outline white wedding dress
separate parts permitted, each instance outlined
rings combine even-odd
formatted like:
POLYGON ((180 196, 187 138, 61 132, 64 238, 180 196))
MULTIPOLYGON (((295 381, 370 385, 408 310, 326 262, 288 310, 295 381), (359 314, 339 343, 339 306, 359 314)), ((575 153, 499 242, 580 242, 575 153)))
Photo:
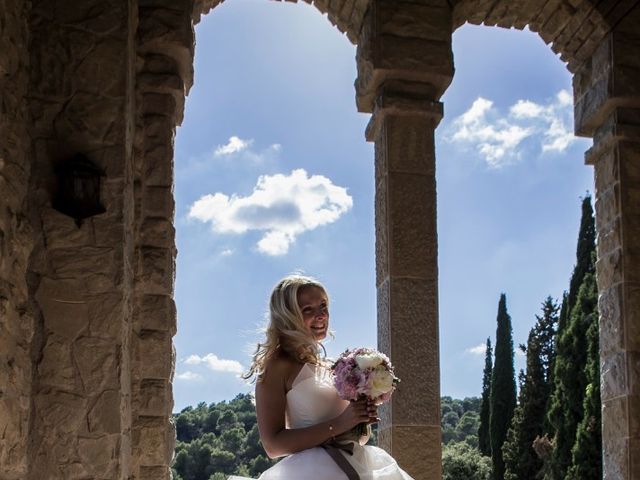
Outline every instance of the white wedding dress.
MULTIPOLYGON (((286 396, 286 420, 287 428, 304 428, 336 417, 344 407, 344 403, 339 397, 327 368, 311 364, 305 364, 294 381, 291 389, 286 396)), ((322 447, 313 447, 288 456, 260 475, 259 480, 344 480, 349 478, 322 447)), ((354 442, 353 455, 339 451, 355 469, 362 480, 414 480, 400 468, 392 456, 380 448, 368 445, 362 446, 354 442)), ((246 477, 231 476, 228 480, 251 480, 246 477)))

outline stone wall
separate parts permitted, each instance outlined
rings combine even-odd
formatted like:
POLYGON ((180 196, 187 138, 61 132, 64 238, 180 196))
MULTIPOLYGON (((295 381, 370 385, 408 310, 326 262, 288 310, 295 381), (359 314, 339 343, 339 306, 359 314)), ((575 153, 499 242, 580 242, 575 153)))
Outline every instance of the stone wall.
POLYGON ((453 0, 454 29, 468 22, 472 24, 522 29, 528 26, 531 31, 537 32, 545 43, 549 44, 552 50, 559 55, 561 60, 567 63, 567 67, 572 73, 577 71, 581 64, 589 59, 596 48, 602 41, 604 37, 632 7, 633 2, 622 0, 590 1, 560 0, 550 0, 543 2, 536 0, 453 0))
POLYGON ((27 276, 35 323, 31 357, 33 363, 32 412, 29 436, 29 471, 26 479, 128 478, 130 465, 130 375, 129 342, 132 318, 133 252, 132 96, 129 92, 132 81, 132 34, 135 18, 127 1, 32 0, 30 62, 29 106, 32 119, 33 152, 29 197, 29 211, 34 243, 27 276), (105 172, 101 191, 106 213, 87 219, 79 229, 73 220, 51 208, 56 188, 55 167, 77 152, 83 153, 105 172))
POLYGON ((132 477, 147 480, 169 479, 175 443, 175 430, 171 418, 173 403, 171 386, 175 361, 171 338, 176 334, 176 311, 173 299, 176 255, 174 226, 173 165, 175 127, 182 122, 185 96, 193 81, 194 36, 190 0, 176 0, 170 3, 152 0, 140 3, 138 12, 139 23, 136 38, 136 130, 134 141, 135 242, 134 248, 135 272, 131 378, 132 382, 133 462, 132 477))
MULTIPOLYGON (((358 43, 364 17, 371 0, 301 0, 309 4, 313 4, 322 14, 326 14, 329 21, 342 32, 346 34, 350 41, 354 44, 358 43)), ((198 23, 202 15, 209 13, 212 9, 224 2, 224 0, 194 0, 193 17, 194 23, 198 23)), ((299 0, 283 0, 285 1, 297 3, 299 0)))
MULTIPOLYGON (((4 480, 78 479, 169 479, 175 436, 171 421, 176 313, 173 297, 176 253, 174 236, 173 155, 175 128, 182 120, 185 96, 193 83, 194 23, 224 0, 0 0, 0 353, 0 477, 4 480), (101 197, 107 213, 87 219, 79 229, 73 220, 51 208, 56 189, 55 167, 78 151, 86 155, 105 171, 101 197)), ((421 457, 420 440, 438 437, 437 284, 433 132, 443 111, 439 99, 453 77, 450 32, 465 22, 521 28, 529 24, 574 71, 576 131, 596 141, 587 158, 595 164, 603 377, 605 474, 612 478, 634 478, 639 475, 640 431, 635 421, 640 411, 640 333, 639 224, 640 64, 638 60, 640 11, 636 0, 550 0, 540 3, 533 0, 308 0, 358 46, 357 108, 374 114, 367 136, 376 141, 378 272, 381 346, 391 349, 413 335, 416 318, 427 318, 429 328, 421 331, 432 359, 427 379, 412 379, 433 386, 420 397, 429 408, 418 411, 411 399, 397 396, 393 407, 382 413, 389 427, 380 436, 417 477, 439 478, 439 451, 421 457), (426 250, 425 264, 405 265, 398 261, 405 253, 426 250), (420 198, 421 211, 401 207, 410 195, 420 198), (420 228, 403 228, 421 218, 420 228)), ((409 369, 419 347, 395 348, 399 370, 409 369)))
POLYGON ((28 113, 25 100, 28 90, 28 2, 21 0, 0 0, 0 11, 2 16, 0 32, 0 90, 2 97, 0 104, 0 350, 0 478, 6 480, 23 479, 27 470, 27 455, 30 409, 31 374, 30 345, 33 332, 33 320, 28 307, 29 297, 25 274, 32 243, 30 227, 26 216, 29 167, 30 140, 28 134, 28 113))

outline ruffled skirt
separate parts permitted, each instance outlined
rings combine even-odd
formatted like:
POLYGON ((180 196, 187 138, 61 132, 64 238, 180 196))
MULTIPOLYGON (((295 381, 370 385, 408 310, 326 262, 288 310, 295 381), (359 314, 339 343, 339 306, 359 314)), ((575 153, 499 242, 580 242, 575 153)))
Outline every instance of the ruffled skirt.
MULTIPOLYGON (((259 480, 346 480, 347 476, 323 448, 315 447, 288 456, 266 471, 260 476, 259 480)), ((356 444, 353 455, 341 452, 348 460, 358 473, 361 480, 414 480, 407 473, 400 468, 394 458, 381 448, 368 445, 362 446, 356 444)), ((228 480, 251 480, 246 477, 231 476, 228 480)))

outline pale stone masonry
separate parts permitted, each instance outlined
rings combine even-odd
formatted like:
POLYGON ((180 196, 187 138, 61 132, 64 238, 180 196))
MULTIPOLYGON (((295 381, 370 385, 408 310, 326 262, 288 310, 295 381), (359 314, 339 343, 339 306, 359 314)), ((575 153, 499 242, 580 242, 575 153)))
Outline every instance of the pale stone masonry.
MULTIPOLYGON (((222 0, 0 0, 0 331, 0 480, 169 479, 175 436, 171 419, 176 311, 173 295, 176 256, 173 187, 173 145, 176 126, 182 121, 185 97, 193 83, 194 25, 206 14, 213 14, 222 0), (56 165, 80 151, 106 172, 101 194, 106 213, 88 219, 81 227, 52 208, 56 165)), ((595 139, 585 158, 595 171, 598 242, 597 276, 600 291, 604 476, 608 480, 640 480, 640 55, 640 1, 628 0, 308 0, 358 48, 354 108, 373 115, 365 136, 375 144, 376 188, 376 275, 379 347, 391 355, 404 385, 382 414, 380 441, 416 479, 440 479, 439 375, 436 202, 434 134, 445 109, 439 100, 454 76, 451 33, 466 22, 521 29, 528 25, 557 53, 573 74, 576 133, 595 139)))

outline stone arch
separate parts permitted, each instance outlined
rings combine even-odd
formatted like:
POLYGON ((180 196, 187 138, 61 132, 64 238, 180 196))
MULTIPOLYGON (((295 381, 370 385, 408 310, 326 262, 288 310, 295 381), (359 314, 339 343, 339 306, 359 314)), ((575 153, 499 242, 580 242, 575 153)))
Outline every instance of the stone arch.
POLYGON ((627 13, 629 6, 623 2, 573 2, 569 0, 553 0, 542 2, 531 0, 522 0, 515 2, 504 0, 476 2, 469 0, 453 0, 453 26, 454 30, 466 22, 477 25, 481 24, 506 28, 524 29, 527 25, 531 31, 538 33, 545 43, 550 44, 551 49, 564 61, 571 72, 575 72, 582 62, 589 58, 606 33, 627 13))
MULTIPOLYGON (((172 341, 176 320, 173 287, 175 257, 173 179, 173 140, 193 78, 194 24, 220 0, 56 0, 2 0, 0 43, 0 82, 3 110, 0 119, 0 389, 0 476, 9 480, 51 478, 127 478, 145 480, 168 478, 175 434, 171 423, 173 363, 172 341), (78 151, 87 153, 107 173, 102 197, 108 212, 87 222, 92 227, 78 230, 73 221, 51 208, 53 165, 62 157, 78 151)), ((595 169, 600 305, 604 457, 606 478, 632 479, 640 475, 640 437, 635 420, 640 413, 640 225, 639 219, 640 163, 640 5, 639 1, 547 0, 538 6, 534 0, 313 0, 313 4, 357 45, 358 74, 356 92, 358 110, 373 113, 366 135, 376 146, 376 246, 379 343, 392 353, 411 396, 398 395, 384 413, 380 439, 417 478, 440 478, 439 373, 437 295, 437 252, 434 131, 443 113, 440 98, 453 77, 451 33, 465 21, 521 28, 529 23, 573 71, 576 131, 595 140, 586 157, 595 169)))
MULTIPOLYGON (((322 14, 326 14, 329 21, 348 37, 351 42, 356 44, 358 40, 361 25, 370 0, 303 0, 303 1, 316 7, 322 14)), ((201 16, 206 14, 225 1, 223 0, 195 0, 193 10, 193 21, 196 25, 200 20, 201 16)), ((297 3, 299 0, 285 0, 297 3)))
MULTIPOLYGON (((599 288, 604 474, 606 478, 632 478, 639 470, 633 459, 640 446, 639 433, 629 419, 640 411, 640 396, 631 378, 640 378, 637 360, 640 356, 639 325, 636 311, 640 302, 639 277, 630 271, 640 271, 640 255, 635 253, 640 237, 638 205, 632 199, 640 187, 638 168, 640 160, 640 64, 636 54, 640 40, 637 29, 640 18, 639 2, 579 2, 552 0, 541 3, 530 1, 449 1, 373 0, 363 23, 358 46, 358 78, 356 82, 358 109, 372 113, 366 137, 376 145, 376 247, 379 344, 400 364, 404 374, 426 361, 438 365, 437 261, 434 131, 442 117, 443 107, 439 101, 454 75, 451 32, 466 22, 522 29, 528 24, 561 58, 573 74, 575 133, 594 138, 594 146, 585 153, 586 162, 595 166, 596 220, 598 235, 597 279, 599 288), (407 264, 406 258, 428 258, 426 264, 407 264), (419 202, 427 207, 413 215, 406 213, 419 202), (410 222, 410 217, 420 218, 419 224, 410 222)), ((438 393, 424 386, 439 385, 439 370, 433 367, 420 379, 408 377, 413 394, 421 397, 422 411, 417 411, 411 399, 398 394, 383 414, 378 440, 419 478, 440 478, 438 442, 438 393)))

